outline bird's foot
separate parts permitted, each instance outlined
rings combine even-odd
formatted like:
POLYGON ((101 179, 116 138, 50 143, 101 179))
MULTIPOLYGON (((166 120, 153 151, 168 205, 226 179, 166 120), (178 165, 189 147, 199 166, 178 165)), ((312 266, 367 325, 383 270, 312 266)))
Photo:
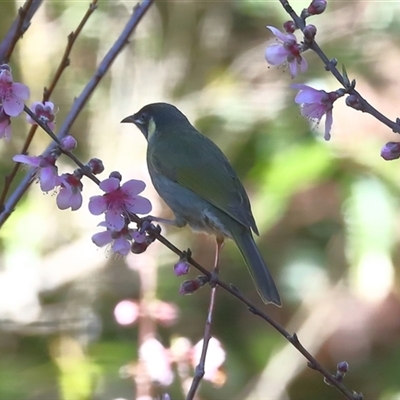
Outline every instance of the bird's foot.
POLYGON ((151 233, 151 231, 158 231, 156 232, 161 233, 161 227, 158 225, 152 224, 154 223, 152 222, 157 220, 157 218, 150 215, 147 216, 142 218, 141 219, 139 231, 140 233, 144 233, 146 232, 151 233))

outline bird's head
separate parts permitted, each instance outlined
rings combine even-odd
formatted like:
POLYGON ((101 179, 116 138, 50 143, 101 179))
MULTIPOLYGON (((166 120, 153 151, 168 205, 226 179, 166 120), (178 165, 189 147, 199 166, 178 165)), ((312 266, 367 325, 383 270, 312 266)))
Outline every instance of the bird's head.
POLYGON ((166 103, 153 103, 145 106, 136 113, 125 118, 120 123, 134 123, 141 131, 147 140, 151 140, 150 139, 156 130, 160 133, 169 131, 173 128, 182 123, 187 124, 189 122, 185 116, 173 105, 166 103))

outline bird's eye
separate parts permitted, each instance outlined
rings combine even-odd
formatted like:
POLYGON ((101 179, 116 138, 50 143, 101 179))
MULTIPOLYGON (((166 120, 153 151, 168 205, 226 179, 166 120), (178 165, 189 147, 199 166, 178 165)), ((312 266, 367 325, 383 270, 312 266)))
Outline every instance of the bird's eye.
POLYGON ((147 123, 148 118, 146 113, 142 113, 139 117, 141 122, 143 123, 147 123))

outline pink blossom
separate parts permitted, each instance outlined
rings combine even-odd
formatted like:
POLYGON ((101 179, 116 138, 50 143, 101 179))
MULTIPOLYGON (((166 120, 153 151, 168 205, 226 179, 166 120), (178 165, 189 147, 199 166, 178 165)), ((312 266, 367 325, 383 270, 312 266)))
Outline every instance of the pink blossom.
POLYGON ((121 300, 116 306, 114 310, 114 316, 117 322, 121 325, 131 325, 136 321, 139 316, 139 307, 136 301, 128 300, 121 300))
POLYGON ((322 117, 326 114, 325 125, 325 133, 324 137, 328 141, 331 137, 330 133, 333 121, 332 108, 333 110, 333 103, 340 97, 344 95, 340 90, 335 92, 328 93, 323 90, 317 90, 307 85, 301 84, 294 84, 290 87, 300 90, 295 99, 295 103, 300 104, 302 116, 314 120, 319 123, 322 117))
POLYGON ((120 186, 120 180, 116 178, 108 178, 101 182, 99 186, 102 190, 106 192, 104 195, 91 197, 89 203, 89 210, 94 215, 99 215, 105 212, 105 218, 108 225, 112 230, 120 231, 125 225, 125 217, 129 213, 145 214, 151 212, 151 204, 149 200, 141 196, 137 196, 145 189, 145 183, 141 181, 132 179, 120 186))
POLYGON ((55 167, 56 158, 51 155, 46 157, 40 156, 36 157, 24 155, 15 155, 13 158, 14 161, 28 165, 32 167, 38 168, 38 178, 40 182, 40 187, 42 191, 47 192, 54 189, 59 183, 58 170, 56 166, 55 167))
POLYGON ((301 56, 302 46, 298 44, 295 36, 290 33, 283 33, 273 26, 266 26, 278 39, 278 43, 273 43, 266 48, 265 57, 269 64, 274 65, 288 64, 292 79, 298 74, 298 71, 304 72, 308 69, 308 64, 304 57, 301 56))
POLYGON ((3 138, 7 141, 9 141, 11 136, 11 120, 9 116, 5 113, 2 107, 0 109, 0 138, 3 138))
MULTIPOLYGON (((45 103, 39 102, 34 102, 31 107, 31 111, 37 116, 39 120, 46 124, 53 131, 55 127, 55 117, 54 104, 49 101, 43 102, 45 103)), ((26 118, 29 123, 33 125, 37 124, 35 120, 29 115, 27 115, 26 118)))
POLYGON ((164 386, 169 386, 173 381, 173 373, 171 367, 171 362, 168 350, 155 338, 147 338, 144 342, 139 349, 139 356, 141 360, 144 364, 148 374, 152 381, 158 382, 164 386))
POLYGON ((4 65, 0 65, 0 98, 5 113, 12 117, 18 116, 22 112, 24 108, 24 101, 28 99, 30 94, 29 89, 26 85, 19 83, 14 83, 12 77, 11 68, 6 64, 2 64, 4 65))
POLYGON ((60 175, 59 180, 60 190, 57 196, 56 201, 58 208, 62 210, 69 208, 73 211, 78 210, 81 206, 83 201, 81 192, 83 187, 81 180, 72 174, 67 173, 60 175))
MULTIPOLYGON (((207 356, 205 362, 205 370, 204 379, 214 382, 218 380, 218 376, 219 370, 226 358, 226 353, 218 339, 212 337, 209 342, 208 347, 207 356)), ((193 350, 192 363, 193 367, 196 367, 200 360, 203 344, 203 339, 194 346, 193 350)))
POLYGON ((108 225, 105 221, 99 224, 99 226, 103 226, 107 228, 107 230, 102 232, 97 233, 92 236, 92 240, 95 245, 99 247, 103 247, 111 243, 111 247, 113 252, 124 256, 128 254, 131 248, 132 234, 132 230, 125 226, 119 231, 111 230, 108 225))

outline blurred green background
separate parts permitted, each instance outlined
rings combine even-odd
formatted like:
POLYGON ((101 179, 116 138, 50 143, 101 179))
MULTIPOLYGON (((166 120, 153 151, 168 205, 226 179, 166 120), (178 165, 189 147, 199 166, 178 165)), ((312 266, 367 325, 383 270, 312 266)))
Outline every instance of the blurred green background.
MULTIPOLYGON (((154 203, 153 215, 171 216, 152 188, 145 165, 145 139, 133 126, 121 126, 118 121, 150 102, 163 101, 175 103, 201 131, 217 143, 230 158, 248 191, 261 234, 258 244, 273 273, 284 303, 281 309, 261 304, 239 253, 230 242, 223 250, 221 274, 289 330, 297 332, 302 343, 326 367, 335 373, 337 363, 345 359, 351 366, 344 382, 349 389, 364 393, 366 399, 400 399, 400 307, 398 274, 400 229, 399 218, 400 175, 398 162, 384 162, 380 157, 380 147, 397 136, 370 116, 345 107, 343 99, 334 104, 334 121, 331 142, 323 141, 323 121, 319 127, 303 118, 293 100, 296 92, 288 87, 292 82, 288 70, 267 65, 264 58, 265 47, 275 40, 264 25, 280 27, 287 18, 278 1, 156 1, 70 131, 80 142, 76 153, 84 162, 93 156, 103 159, 106 168, 102 180, 113 170, 121 171, 124 180, 141 178, 147 182, 145 194, 154 203)), ((146 253, 122 258, 92 245, 91 239, 101 218, 88 214, 87 199, 100 191, 90 181, 84 181, 84 206, 75 212, 57 210, 54 194, 43 195, 34 184, 0 232, 0 400, 150 399, 168 391, 172 399, 183 399, 193 373, 194 345, 202 338, 210 291, 209 286, 186 298, 177 294, 182 279, 174 276, 172 266, 178 259, 159 244, 153 244, 146 253)), ((321 375, 307 368, 306 360, 267 324, 258 319, 235 299, 219 290, 212 332, 224 349, 210 351, 209 359, 217 365, 225 356, 225 362, 201 386, 197 399, 274 400, 339 399, 339 392, 323 383, 321 375)), ((358 90, 392 120, 398 116, 400 41, 400 6, 399 2, 329 1, 326 13, 308 20, 318 27, 317 40, 328 56, 344 63, 351 78, 356 78, 358 90)), ((31 89, 31 102, 39 100, 65 48, 67 35, 77 27, 89 4, 85 1, 47 0, 33 19, 31 27, 17 46, 11 61, 15 81, 26 83, 31 89)), ((73 48, 71 63, 51 99, 59 108, 57 119, 59 126, 109 47, 114 43, 136 2, 113 0, 102 1, 73 48)), ((164 228, 164 234, 182 249, 191 248, 197 261, 212 267, 214 240, 186 229, 164 228)), ((0 172, 3 177, 12 169, 12 156, 19 153, 28 129, 22 116, 13 121, 12 141, 0 143, 0 172)), ((335 91, 339 87, 313 53, 305 53, 310 69, 293 81, 335 91)), ((22 1, 0 2, 0 37, 4 37, 22 1)), ((40 154, 50 140, 39 130, 29 154, 40 154)), ((71 172, 74 167, 68 159, 61 159, 59 172, 71 172)), ((298 12, 309 3, 295 0, 291 4, 298 12)))

